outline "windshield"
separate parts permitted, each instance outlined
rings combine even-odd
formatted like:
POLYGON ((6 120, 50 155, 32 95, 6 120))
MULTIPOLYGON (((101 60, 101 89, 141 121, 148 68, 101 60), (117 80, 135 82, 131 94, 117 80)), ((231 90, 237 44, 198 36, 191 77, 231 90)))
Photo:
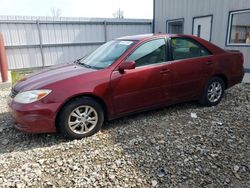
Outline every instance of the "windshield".
POLYGON ((113 40, 104 44, 98 48, 93 52, 85 58, 81 60, 80 61, 79 63, 91 68, 102 69, 107 67, 111 65, 134 43, 134 41, 127 41, 113 40))

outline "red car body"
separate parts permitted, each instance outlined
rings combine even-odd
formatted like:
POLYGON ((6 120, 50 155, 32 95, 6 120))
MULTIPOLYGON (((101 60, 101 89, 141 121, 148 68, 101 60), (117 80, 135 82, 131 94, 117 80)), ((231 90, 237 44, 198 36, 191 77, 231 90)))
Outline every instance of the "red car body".
POLYGON ((137 112, 147 110, 185 101, 198 99, 202 94, 205 85, 210 78, 214 76, 219 76, 224 80, 227 88, 241 82, 244 74, 243 63, 243 56, 240 52, 226 51, 200 38, 188 35, 151 35, 140 35, 120 38, 115 40, 128 40, 137 41, 110 66, 104 69, 98 70, 83 67, 73 63, 64 64, 52 67, 45 71, 40 72, 22 80, 12 88, 11 98, 8 103, 10 111, 16 121, 16 128, 27 132, 38 133, 47 133, 56 132, 57 115, 64 105, 73 98, 79 96, 90 96, 102 104, 105 110, 105 118, 109 120, 137 112), (153 39, 160 38, 165 38, 167 47, 168 47, 168 39, 181 37, 190 38, 196 41, 209 50, 213 54, 208 56, 180 60, 174 61, 170 58, 166 59, 166 63, 146 66, 129 70, 125 70, 122 74, 118 69, 119 66, 132 51, 142 44, 153 39), (12 99, 18 93, 35 89, 49 89, 53 91, 50 94, 41 100, 28 104, 20 104, 12 99))

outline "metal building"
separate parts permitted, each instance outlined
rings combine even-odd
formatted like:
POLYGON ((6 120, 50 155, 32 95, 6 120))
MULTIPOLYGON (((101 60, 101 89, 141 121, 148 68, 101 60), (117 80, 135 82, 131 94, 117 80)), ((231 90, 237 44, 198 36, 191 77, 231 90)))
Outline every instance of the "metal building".
POLYGON ((244 53, 245 61, 244 65, 246 72, 250 73, 250 0, 154 0, 154 31, 164 33, 177 33, 192 34, 203 38, 216 44, 222 48, 226 49, 239 50, 244 53))

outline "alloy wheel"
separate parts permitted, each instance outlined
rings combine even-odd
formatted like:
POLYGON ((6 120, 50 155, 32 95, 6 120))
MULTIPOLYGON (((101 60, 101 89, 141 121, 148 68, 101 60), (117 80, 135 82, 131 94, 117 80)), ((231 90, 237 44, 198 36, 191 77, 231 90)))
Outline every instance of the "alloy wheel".
POLYGON ((209 85, 207 95, 208 100, 213 103, 217 102, 221 98, 223 90, 222 87, 221 83, 220 83, 216 81, 217 82, 213 82, 209 85))
POLYGON ((89 132, 94 129, 98 122, 98 115, 96 111, 93 107, 87 105, 83 105, 74 109, 70 114, 68 120, 68 125, 71 131, 72 131, 77 134, 85 134, 89 132))

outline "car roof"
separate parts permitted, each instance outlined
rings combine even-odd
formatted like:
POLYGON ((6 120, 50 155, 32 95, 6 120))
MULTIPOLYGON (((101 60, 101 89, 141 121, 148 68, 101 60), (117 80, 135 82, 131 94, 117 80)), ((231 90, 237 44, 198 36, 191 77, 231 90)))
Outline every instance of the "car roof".
POLYGON ((151 34, 144 34, 136 35, 126 36, 118 38, 116 39, 119 40, 141 40, 153 38, 160 36, 164 36, 164 37, 168 35, 166 34, 155 34, 149 33, 151 34))
POLYGON ((184 37, 192 37, 192 38, 194 37, 190 35, 180 34, 160 34, 162 33, 156 34, 152 34, 152 33, 150 34, 146 34, 134 35, 121 37, 116 39, 117 40, 133 40, 131 41, 138 40, 136 41, 143 40, 152 38, 169 37, 181 36, 184 37))
POLYGON ((198 37, 192 35, 184 34, 162 34, 160 33, 156 34, 152 34, 153 33, 149 34, 135 35, 122 37, 115 39, 117 40, 121 40, 138 41, 142 41, 147 40, 160 38, 164 37, 168 38, 175 37, 179 37, 190 38, 195 40, 200 43, 200 44, 204 46, 214 54, 219 53, 224 53, 225 51, 219 47, 211 43, 210 42, 198 37))
POLYGON ((153 34, 139 34, 141 35, 136 35, 126 36, 118 38, 116 39, 119 40, 141 40, 145 39, 150 38, 155 35, 153 34))

